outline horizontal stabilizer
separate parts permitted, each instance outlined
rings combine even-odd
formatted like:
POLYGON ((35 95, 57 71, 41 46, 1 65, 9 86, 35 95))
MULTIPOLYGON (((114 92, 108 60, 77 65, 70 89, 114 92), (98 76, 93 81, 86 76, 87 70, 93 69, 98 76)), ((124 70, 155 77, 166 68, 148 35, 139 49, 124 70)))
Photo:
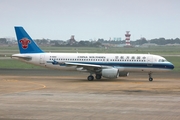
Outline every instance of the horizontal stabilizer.
POLYGON ((27 56, 20 54, 15 54, 10 57, 15 58, 22 59, 28 61, 32 59, 32 57, 31 56, 27 56))

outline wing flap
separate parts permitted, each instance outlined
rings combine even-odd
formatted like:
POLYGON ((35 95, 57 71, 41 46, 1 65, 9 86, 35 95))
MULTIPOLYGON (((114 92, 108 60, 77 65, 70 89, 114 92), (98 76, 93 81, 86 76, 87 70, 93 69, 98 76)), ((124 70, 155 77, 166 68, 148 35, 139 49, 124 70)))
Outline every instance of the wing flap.
POLYGON ((92 71, 96 71, 97 72, 103 69, 111 68, 111 66, 105 66, 93 64, 89 64, 77 63, 67 63, 69 62, 65 63, 67 67, 68 66, 76 66, 78 70, 78 68, 80 68, 84 70, 92 71))
POLYGON ((76 63, 72 63, 66 62, 64 63, 68 66, 72 66, 83 67, 89 67, 98 68, 102 68, 102 66, 100 65, 90 64, 76 63))
POLYGON ((92 64, 83 63, 71 62, 58 62, 54 60, 54 61, 48 63, 52 63, 54 65, 66 66, 67 67, 75 66, 77 70, 82 71, 89 71, 94 72, 92 71, 96 72, 101 71, 99 70, 110 68, 111 66, 98 65, 94 64, 90 63, 92 64))

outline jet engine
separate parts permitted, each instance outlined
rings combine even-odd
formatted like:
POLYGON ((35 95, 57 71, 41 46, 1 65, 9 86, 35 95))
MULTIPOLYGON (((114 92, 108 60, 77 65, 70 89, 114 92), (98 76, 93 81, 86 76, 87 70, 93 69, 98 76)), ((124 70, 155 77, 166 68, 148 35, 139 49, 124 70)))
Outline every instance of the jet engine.
POLYGON ((119 70, 115 68, 111 68, 107 69, 102 69, 102 71, 101 72, 103 77, 108 78, 115 78, 119 77, 119 70))

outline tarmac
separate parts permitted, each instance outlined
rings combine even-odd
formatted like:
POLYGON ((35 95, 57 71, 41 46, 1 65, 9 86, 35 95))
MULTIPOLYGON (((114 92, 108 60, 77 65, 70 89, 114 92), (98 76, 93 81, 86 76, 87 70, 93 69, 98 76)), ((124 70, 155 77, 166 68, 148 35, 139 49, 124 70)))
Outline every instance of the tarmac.
POLYGON ((0 69, 0 120, 25 120, 23 119, 32 120, 80 120, 128 120, 132 119, 135 120, 153 120, 151 119, 160 120, 160 119, 167 120, 180 120, 180 76, 179 72, 175 72, 157 73, 153 74, 154 81, 149 83, 147 73, 130 73, 130 76, 126 77, 121 77, 117 79, 106 79, 90 81, 87 81, 88 74, 80 72, 39 69, 32 70, 10 69, 0 69))

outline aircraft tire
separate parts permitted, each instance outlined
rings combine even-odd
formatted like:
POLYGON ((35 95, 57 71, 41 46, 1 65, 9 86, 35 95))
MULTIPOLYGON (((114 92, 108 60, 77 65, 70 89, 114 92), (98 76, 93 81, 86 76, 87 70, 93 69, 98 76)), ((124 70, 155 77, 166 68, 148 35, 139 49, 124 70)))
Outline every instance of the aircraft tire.
POLYGON ((94 79, 94 77, 90 75, 90 76, 87 77, 88 81, 93 81, 94 79))
POLYGON ((150 76, 149 81, 153 81, 153 78, 151 77, 150 76))
POLYGON ((95 78, 96 76, 96 79, 101 79, 102 76, 100 74, 96 74, 95 78))

